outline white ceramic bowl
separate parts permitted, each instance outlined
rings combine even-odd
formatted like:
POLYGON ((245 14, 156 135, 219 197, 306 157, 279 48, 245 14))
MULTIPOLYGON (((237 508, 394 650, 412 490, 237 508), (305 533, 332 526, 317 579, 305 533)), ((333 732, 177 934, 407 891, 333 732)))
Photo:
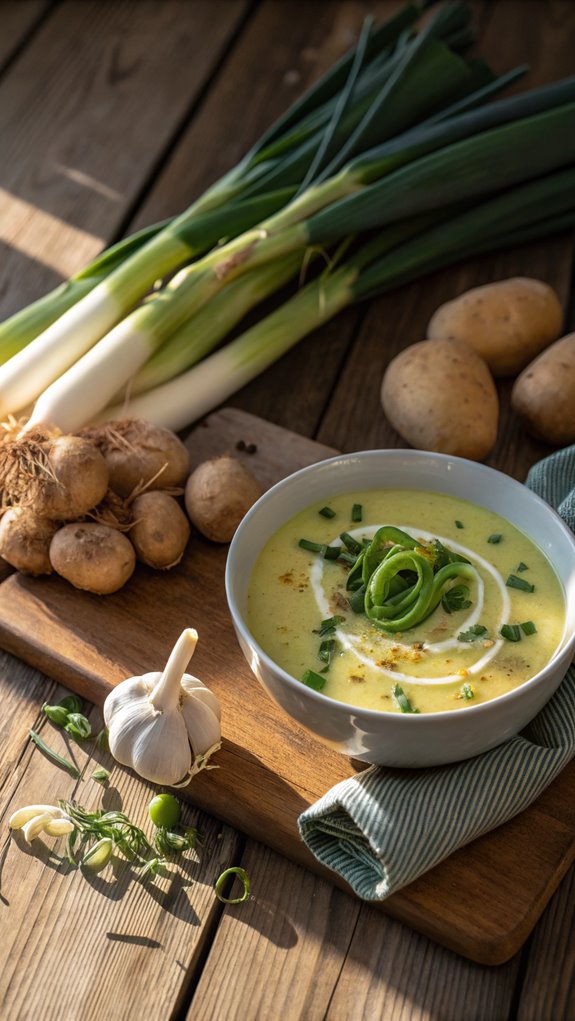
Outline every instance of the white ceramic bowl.
POLYGON ((520 731, 538 712, 560 684, 575 652, 575 538, 559 516, 543 501, 519 482, 482 464, 440 454, 408 450, 376 450, 337 456, 296 472, 265 493, 243 519, 230 546, 226 570, 227 597, 238 640, 251 669, 269 694, 287 713, 326 744, 351 757, 377 764, 408 767, 438 765, 470 757, 496 746, 520 731), (560 645, 546 667, 521 686, 492 700, 460 710, 417 715, 370 710, 335 701, 302 684, 279 667, 259 646, 246 624, 247 591, 254 563, 263 546, 281 525, 311 504, 337 494, 377 488, 424 490, 451 494, 496 512, 515 525, 546 553, 562 584, 566 599, 566 625, 560 645))

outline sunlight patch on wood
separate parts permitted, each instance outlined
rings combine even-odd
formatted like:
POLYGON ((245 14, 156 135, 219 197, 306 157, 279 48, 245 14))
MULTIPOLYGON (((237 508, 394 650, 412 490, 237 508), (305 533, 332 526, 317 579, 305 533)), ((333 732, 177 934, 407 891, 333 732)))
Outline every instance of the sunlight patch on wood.
POLYGON ((44 265, 65 278, 69 277, 99 252, 105 243, 103 238, 70 224, 61 218, 5 190, 0 187, 0 241, 35 261, 44 265))

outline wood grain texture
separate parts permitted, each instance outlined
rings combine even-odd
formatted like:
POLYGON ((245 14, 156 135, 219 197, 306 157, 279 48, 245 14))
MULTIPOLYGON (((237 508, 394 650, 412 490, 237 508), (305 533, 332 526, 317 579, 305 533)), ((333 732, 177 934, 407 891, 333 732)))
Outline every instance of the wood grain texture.
POLYGON ((51 0, 2 0, 0 7, 0 12, 2 23, 2 31, 0 37, 0 73, 7 63, 27 39, 44 14, 49 10, 51 0))
MULTIPOLYGON (((12 811, 25 805, 73 798, 89 809, 122 809, 151 836, 153 831, 147 816, 147 804, 156 789, 116 766, 109 754, 94 753, 93 742, 65 741, 63 731, 51 725, 41 711, 42 695, 58 700, 67 692, 54 686, 38 686, 39 675, 25 666, 7 663, 3 656, 0 686, 7 740, 3 741, 3 757, 10 768, 0 785, 1 867, 0 921, 0 1017, 54 1021, 81 1016, 91 1020, 127 1021, 133 1017, 134 998, 140 1001, 150 1021, 164 1021, 166 1003, 176 1004, 190 972, 194 972, 206 938, 222 909, 213 892, 213 883, 223 869, 236 862, 239 836, 213 819, 186 807, 182 821, 198 828, 203 838, 200 855, 189 855, 153 883, 141 884, 121 857, 96 877, 88 878, 64 861, 64 843, 45 836, 27 846, 20 833, 10 838, 4 826, 12 811), (78 782, 48 760, 28 741, 28 727, 37 728, 51 748, 75 761, 84 777, 78 782), (112 772, 106 788, 90 779, 91 771, 101 764, 112 772), (143 976, 152 974, 155 979, 141 984, 143 976), (139 975, 138 988, 128 979, 139 975)), ((89 711, 94 733, 102 726, 100 711, 89 711)))
MULTIPOLYGON (((56 577, 31 579, 14 575, 0 586, 0 641, 5 648, 94 701, 101 703, 110 686, 125 677, 162 666, 179 631, 189 624, 197 626, 201 637, 193 667, 222 702, 224 746, 217 760, 222 769, 198 776, 186 793, 196 805, 324 875, 332 874, 320 868, 300 840, 295 823, 300 812, 353 770, 349 760, 321 746, 279 710, 256 683, 234 640, 226 606, 223 579, 226 550, 194 536, 182 563, 168 575, 139 569, 122 591, 106 599, 78 592, 56 577), (154 627, 143 642, 142 621, 154 620, 154 627)), ((464 849, 386 901, 383 909, 442 943, 484 963, 498 963, 509 958, 521 945, 575 855, 575 806, 573 796, 575 764, 571 765, 528 811, 464 849), (528 857, 525 845, 533 842, 533 833, 538 837, 528 857), (502 861, 506 870, 506 884, 501 884, 502 861)), ((237 442, 257 443, 256 453, 242 455, 265 486, 301 466, 326 456, 333 451, 235 409, 215 414, 195 429, 188 442, 195 462, 224 451, 235 451, 237 442)))
POLYGON ((110 3, 67 1, 57 7, 1 82, 0 133, 3 139, 0 172, 0 246, 3 252, 0 310, 2 318, 46 291, 95 256, 117 231, 206 80, 221 51, 242 16, 247 0, 219 0, 217 19, 209 0, 183 4, 177 0, 110 3))
POLYGON ((575 951, 575 868, 572 867, 546 909, 529 945, 526 963, 526 970, 517 1013, 517 1021, 571 1021, 575 1016, 575 977, 574 973, 575 951))

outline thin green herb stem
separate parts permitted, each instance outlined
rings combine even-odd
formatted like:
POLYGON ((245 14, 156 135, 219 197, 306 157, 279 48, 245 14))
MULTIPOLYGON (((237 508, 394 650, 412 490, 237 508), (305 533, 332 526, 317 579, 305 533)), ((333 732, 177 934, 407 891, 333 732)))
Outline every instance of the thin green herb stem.
POLYGON ((76 779, 80 779, 81 774, 77 766, 72 762, 59 754, 49 747, 35 731, 30 730, 29 734, 32 741, 46 757, 54 763, 67 771, 76 779))

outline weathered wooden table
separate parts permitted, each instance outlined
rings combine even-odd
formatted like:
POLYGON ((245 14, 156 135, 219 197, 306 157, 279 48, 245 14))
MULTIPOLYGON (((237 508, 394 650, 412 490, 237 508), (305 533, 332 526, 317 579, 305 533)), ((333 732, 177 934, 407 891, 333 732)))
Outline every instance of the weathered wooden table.
MULTIPOLYGON (((486 969, 448 952, 210 817, 185 810, 204 835, 201 854, 176 881, 160 881, 152 888, 67 872, 45 847, 24 853, 8 839, 4 820, 19 805, 71 795, 75 784, 32 749, 27 731, 39 723, 42 703, 63 695, 53 682, 6 655, 1 660, 0 799, 2 877, 0 903, 0 1017, 8 1019, 202 1019, 402 1019, 558 1021, 575 1017, 575 870, 568 873, 523 950, 504 966, 486 969), (253 899, 239 907, 224 907, 213 897, 213 879, 229 864, 242 864, 252 878, 253 899)), ((264 126, 351 43, 367 10, 381 16, 397 5, 393 2, 258 0, 2 0, 0 52, 0 226, 3 258, 0 270, 0 315, 7 315, 60 281, 125 232, 178 211, 239 157, 264 126)), ((379 379, 388 360, 406 343, 418 340, 433 307, 465 287, 515 273, 542 277, 555 286, 568 307, 573 239, 565 236, 460 266, 339 317, 230 402, 341 449, 400 445, 379 411, 379 379)), ((482 51, 499 71, 526 60, 532 65, 528 84, 534 85, 574 72, 575 9, 570 0, 479 0, 474 4, 482 51)), ((526 439, 508 410, 508 386, 503 384, 501 434, 490 462, 519 478, 547 450, 526 439)), ((143 823, 151 787, 120 770, 115 791, 103 795, 108 808, 119 798, 134 820, 143 823)), ((100 805, 103 789, 87 781, 81 790, 84 803, 100 805)))

